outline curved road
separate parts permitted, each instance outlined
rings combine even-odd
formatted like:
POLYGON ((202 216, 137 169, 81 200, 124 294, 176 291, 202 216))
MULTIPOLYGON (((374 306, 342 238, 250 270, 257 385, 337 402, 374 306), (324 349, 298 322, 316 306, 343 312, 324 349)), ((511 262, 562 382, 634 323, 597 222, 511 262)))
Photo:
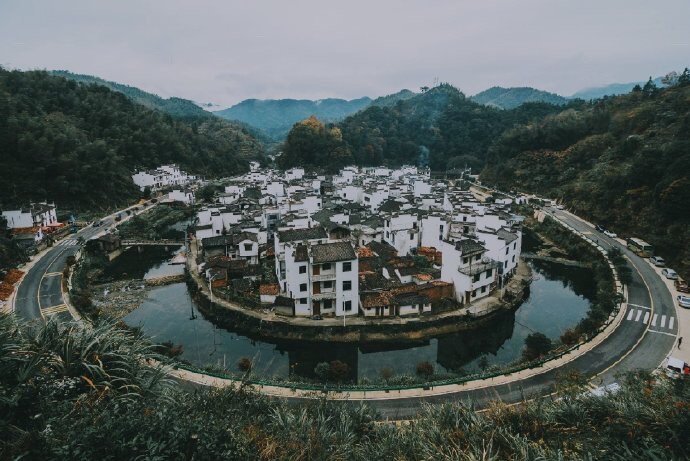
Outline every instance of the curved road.
MULTIPOLYGON (((102 219, 102 225, 98 227, 88 226, 56 243, 39 257, 25 274, 17 289, 13 303, 13 311, 22 319, 33 321, 38 320, 45 321, 55 316, 59 321, 69 321, 73 319, 63 298, 61 287, 62 281, 62 272, 66 265, 67 258, 76 254, 80 247, 78 238, 82 237, 85 241, 104 233, 106 229, 116 224, 115 217, 118 213, 124 213, 135 206, 110 215, 102 219)), ((139 213, 156 205, 152 204, 142 208, 139 213)), ((127 221, 125 216, 121 222, 127 221)))
MULTIPOLYGON (((619 374, 638 369, 650 370, 658 367, 674 345, 678 330, 674 301, 663 282, 646 261, 632 253, 620 241, 607 237, 574 215, 564 211, 549 208, 548 213, 596 241, 605 249, 618 248, 627 256, 632 272, 632 282, 628 287, 628 306, 621 325, 600 344, 563 367, 507 384, 488 387, 482 389, 418 398, 390 398, 383 400, 367 399, 367 403, 378 409, 382 416, 393 419, 406 418, 417 412, 422 404, 457 400, 470 401, 480 407, 486 405, 489 401, 499 399, 508 403, 518 402, 528 397, 552 393, 556 375, 565 369, 574 369, 592 377, 595 384, 614 382, 619 374)), ((57 315, 61 319, 68 320, 72 318, 64 303, 60 287, 63 269, 67 257, 76 253, 78 249, 76 238, 80 236, 86 239, 103 232, 104 227, 94 228, 90 227, 60 242, 42 256, 26 274, 18 288, 15 304, 15 311, 19 316, 29 320, 57 315)), ((106 227, 114 224, 114 214, 103 219, 106 227)))

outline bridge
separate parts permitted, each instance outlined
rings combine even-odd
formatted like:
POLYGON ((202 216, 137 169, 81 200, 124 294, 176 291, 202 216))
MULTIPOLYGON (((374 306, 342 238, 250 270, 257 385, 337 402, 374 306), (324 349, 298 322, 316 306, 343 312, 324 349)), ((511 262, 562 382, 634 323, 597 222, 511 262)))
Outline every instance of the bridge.
POLYGON ((185 245, 185 240, 167 239, 159 239, 155 240, 141 239, 123 239, 121 242, 121 246, 126 247, 136 246, 140 247, 147 246, 163 246, 168 247, 177 246, 181 246, 185 245))

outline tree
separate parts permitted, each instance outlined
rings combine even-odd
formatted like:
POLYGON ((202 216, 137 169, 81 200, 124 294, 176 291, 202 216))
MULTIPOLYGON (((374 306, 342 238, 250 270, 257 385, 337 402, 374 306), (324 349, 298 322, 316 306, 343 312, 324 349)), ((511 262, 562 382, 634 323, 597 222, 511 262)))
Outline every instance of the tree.
POLYGON ((658 89, 656 85, 650 76, 648 80, 642 89, 643 93, 650 96, 656 93, 658 89))
POLYGON ((142 193, 142 197, 147 200, 151 198, 151 188, 150 186, 146 186, 143 191, 142 193))
POLYGON ((678 86, 683 86, 690 85, 690 70, 686 67, 683 72, 678 78, 677 82, 678 86))
POLYGON ((239 370, 243 372, 247 372, 251 370, 252 366, 252 363, 250 359, 246 357, 242 357, 238 362, 237 366, 239 370))
POLYGON ((339 360, 334 360, 330 362, 329 369, 329 375, 331 379, 337 382, 341 382, 345 380, 348 376, 350 372, 350 368, 348 364, 339 360))
POLYGON ((542 333, 536 332, 528 335, 525 339, 525 348, 522 355, 528 360, 533 360, 542 356, 549 352, 552 347, 552 341, 542 333))

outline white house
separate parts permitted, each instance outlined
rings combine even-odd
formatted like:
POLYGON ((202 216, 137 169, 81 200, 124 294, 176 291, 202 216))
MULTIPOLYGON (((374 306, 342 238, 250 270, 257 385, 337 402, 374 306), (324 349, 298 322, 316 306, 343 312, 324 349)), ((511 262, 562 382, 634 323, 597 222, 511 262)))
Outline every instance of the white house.
POLYGON ((27 207, 21 208, 17 210, 7 210, 2 212, 2 216, 6 219, 8 228, 13 229, 39 227, 49 227, 58 223, 57 218, 55 205, 43 202, 39 203, 32 203, 27 207))
POLYGON ((455 297, 458 302, 466 304, 489 295, 493 288, 496 280, 496 262, 485 256, 486 248, 479 242, 472 239, 465 239, 454 242, 444 241, 441 249, 443 256, 441 279, 454 284, 455 297))

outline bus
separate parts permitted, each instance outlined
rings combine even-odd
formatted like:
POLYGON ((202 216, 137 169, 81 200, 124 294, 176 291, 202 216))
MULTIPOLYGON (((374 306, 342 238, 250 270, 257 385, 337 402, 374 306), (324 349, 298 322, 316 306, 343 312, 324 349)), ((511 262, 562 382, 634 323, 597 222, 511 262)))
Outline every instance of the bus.
POLYGON ((653 246, 640 239, 632 237, 627 239, 627 247, 639 256, 647 258, 653 256, 653 246))

